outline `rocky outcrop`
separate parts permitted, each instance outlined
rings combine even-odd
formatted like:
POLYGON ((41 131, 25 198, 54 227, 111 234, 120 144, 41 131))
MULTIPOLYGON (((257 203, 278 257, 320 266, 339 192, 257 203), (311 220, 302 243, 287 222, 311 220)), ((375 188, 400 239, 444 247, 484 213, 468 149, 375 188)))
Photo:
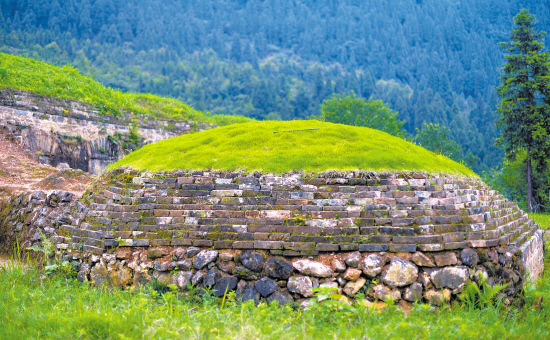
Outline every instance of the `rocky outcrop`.
POLYGON ((210 125, 183 121, 171 121, 137 116, 128 112, 119 117, 102 114, 100 109, 75 101, 38 96, 28 92, 3 89, 0 93, 0 129, 23 147, 38 157, 41 163, 57 166, 66 166, 96 174, 100 172, 108 165, 121 158, 128 152, 143 145, 182 134, 211 127, 210 125))

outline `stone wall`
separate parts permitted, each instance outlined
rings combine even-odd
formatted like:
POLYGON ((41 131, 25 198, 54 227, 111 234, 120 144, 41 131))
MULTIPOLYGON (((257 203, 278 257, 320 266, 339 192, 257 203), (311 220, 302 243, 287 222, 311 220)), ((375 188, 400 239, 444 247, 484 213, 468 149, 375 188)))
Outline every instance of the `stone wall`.
POLYGON ((26 254, 26 248, 35 245, 39 245, 43 234, 46 237, 55 237, 60 226, 69 223, 73 222, 69 209, 77 198, 73 193, 64 191, 53 191, 40 191, 24 192, 10 198, 9 202, 4 202, 0 201, 0 253, 8 255, 13 255, 17 246, 21 251, 24 258, 26 254))
POLYGON ((206 124, 197 124, 193 122, 173 121, 135 117, 129 111, 121 117, 115 117, 101 114, 99 109, 79 102, 45 97, 22 91, 8 90, 0 90, 0 130, 5 133, 38 157, 42 163, 56 166, 61 163, 67 163, 70 167, 97 174, 109 164, 123 157, 132 147, 125 149, 122 144, 128 136, 133 118, 137 118, 140 138, 139 146, 175 136, 197 130, 208 128, 206 124))
POLYGON ((299 301, 311 297, 313 287, 333 287, 347 300, 362 291, 369 300, 383 300, 389 297, 404 304, 421 299, 434 305, 455 299, 468 281, 508 285, 502 293, 507 303, 517 295, 526 280, 535 278, 543 271, 543 234, 528 216, 478 179, 416 173, 329 172, 318 174, 293 173, 280 175, 235 172, 181 171, 154 174, 126 169, 117 169, 102 178, 84 197, 67 209, 66 222, 56 227, 52 239, 65 258, 80 263, 78 278, 100 284, 110 283, 121 286, 137 286, 155 279, 165 285, 174 284, 185 290, 188 284, 212 288, 218 297, 227 290, 236 290, 238 298, 281 302, 299 301))

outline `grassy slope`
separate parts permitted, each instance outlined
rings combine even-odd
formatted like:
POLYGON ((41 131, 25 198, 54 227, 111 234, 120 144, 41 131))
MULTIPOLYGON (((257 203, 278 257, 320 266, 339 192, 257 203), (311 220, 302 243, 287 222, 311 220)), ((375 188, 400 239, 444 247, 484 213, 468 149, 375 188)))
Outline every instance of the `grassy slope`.
POLYGON ((104 114, 118 116, 127 111, 156 118, 183 120, 191 120, 212 123, 219 125, 224 125, 236 122, 242 122, 251 120, 245 117, 220 115, 209 116, 175 99, 165 98, 149 94, 140 94, 126 93, 108 88, 88 77, 82 75, 76 68, 68 66, 61 67, 53 66, 38 60, 0 53, 0 88, 17 89, 31 92, 41 95, 76 100, 96 106, 104 114))
POLYGON ((469 175, 476 176, 470 169, 443 156, 435 154, 423 148, 396 137, 374 129, 313 121, 265 121, 232 125, 168 139, 140 148, 110 167, 127 166, 154 171, 175 169, 260 170, 279 173, 294 170, 301 170, 317 172, 327 170, 353 170, 353 169, 398 171, 403 170, 414 170, 469 175), (277 131, 299 130, 301 129, 319 129, 315 130, 273 133, 277 131))

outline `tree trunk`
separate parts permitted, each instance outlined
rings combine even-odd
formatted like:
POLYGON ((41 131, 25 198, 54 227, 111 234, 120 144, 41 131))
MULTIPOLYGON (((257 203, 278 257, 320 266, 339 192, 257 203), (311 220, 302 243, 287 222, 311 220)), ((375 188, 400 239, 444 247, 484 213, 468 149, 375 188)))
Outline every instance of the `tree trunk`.
POLYGON ((532 170, 531 159, 529 154, 528 152, 526 161, 527 163, 527 191, 528 209, 531 214, 533 211, 533 205, 532 207, 533 202, 533 198, 532 177, 532 170))

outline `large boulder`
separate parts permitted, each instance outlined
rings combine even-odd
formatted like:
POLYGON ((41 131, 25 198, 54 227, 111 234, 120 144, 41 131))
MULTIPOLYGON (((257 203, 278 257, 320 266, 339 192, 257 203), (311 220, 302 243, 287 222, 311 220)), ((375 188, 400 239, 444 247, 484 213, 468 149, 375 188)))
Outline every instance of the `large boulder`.
POLYGON ((244 290, 242 294, 241 299, 243 301, 253 300, 255 302, 253 303, 258 303, 260 299, 260 295, 258 291, 256 289, 253 284, 248 284, 244 290))
POLYGON ((126 286, 130 284, 132 280, 132 274, 130 269, 126 266, 119 264, 115 270, 111 271, 110 276, 110 278, 114 286, 121 287, 122 287, 126 286))
POLYGON ((351 281, 357 280, 360 276, 361 275, 361 271, 357 269, 353 268, 349 268, 344 272, 343 277, 345 279, 351 281))
POLYGON ((262 278, 254 283, 254 286, 259 293, 264 297, 266 297, 270 295, 279 289, 279 287, 277 283, 271 279, 267 277, 262 277, 262 278))
POLYGON ((187 285, 191 283, 191 279, 193 275, 194 274, 190 271, 180 271, 176 276, 176 285, 181 289, 186 289, 187 285))
POLYGON ((186 250, 183 248, 177 248, 173 250, 172 256, 175 261, 179 261, 184 260, 186 254, 186 250))
POLYGON ((225 295, 226 293, 236 289, 238 281, 237 277, 232 276, 228 276, 222 278, 215 283, 214 288, 214 293, 216 297, 221 297, 225 295))
POLYGON ((424 297, 428 303, 437 306, 441 305, 446 302, 449 302, 451 297, 451 292, 449 289, 439 290, 430 289, 424 293, 424 297))
POLYGON ((412 263, 406 260, 400 258, 396 256, 392 260, 388 268, 384 272, 382 276, 382 281, 388 285, 392 287, 401 287, 406 286, 416 281, 418 274, 418 268, 412 263))
POLYGON ((267 299, 267 302, 270 303, 274 301, 276 301, 281 305, 285 305, 294 302, 294 300, 292 296, 288 293, 288 291, 282 289, 282 290, 277 291, 269 296, 267 299))
POLYGON ((378 284, 373 287, 373 291, 372 293, 375 298, 379 300, 384 301, 390 298, 391 298, 395 301, 397 301, 401 299, 401 293, 399 289, 394 289, 392 290, 382 284, 378 284))
POLYGON ((90 272, 90 278, 91 280, 96 286, 100 286, 105 283, 110 281, 110 276, 106 266, 105 266, 102 261, 93 267, 90 272))
POLYGON ((243 266, 253 271, 257 272, 261 272, 263 269, 263 265, 265 260, 263 255, 257 252, 252 251, 248 251, 243 253, 240 259, 241 262, 243 266))
POLYGON ((210 263, 216 260, 216 259, 218 255, 218 251, 214 250, 201 250, 197 255, 193 263, 194 268, 199 270, 203 268, 210 263))
POLYGON ((371 278, 373 278, 377 276, 382 270, 383 264, 384 266, 384 262, 383 258, 375 254, 372 254, 362 259, 360 263, 360 268, 363 272, 366 275, 371 278))
POLYGON ((220 279, 222 275, 221 275, 220 271, 215 268, 211 268, 213 269, 209 270, 203 280, 203 285, 209 287, 210 287, 214 286, 216 282, 220 279))
POLYGON ((422 284, 415 282, 410 286, 406 288, 403 297, 406 301, 414 302, 418 301, 422 299, 422 295, 423 289, 422 284))
POLYGON ((243 266, 235 266, 233 269, 233 274, 237 276, 239 278, 249 280, 257 280, 259 275, 259 273, 253 271, 243 266))
POLYGON ((265 271, 267 275, 273 278, 285 280, 289 278, 294 270, 294 269, 289 263, 282 259, 276 258, 271 258, 266 261, 265 266, 265 271))
POLYGON ((458 261, 455 254, 453 253, 446 253, 442 254, 438 254, 434 255, 435 263, 436 261, 437 266, 441 267, 446 266, 456 265, 458 261))
POLYGON ((353 252, 345 257, 344 260, 346 264, 347 265, 355 268, 358 266, 359 262, 361 259, 361 254, 358 252, 353 252))
POLYGON ((433 282, 436 288, 445 288, 458 289, 462 288, 467 281, 469 277, 469 272, 467 267, 463 266, 456 266, 452 267, 447 267, 439 269, 434 271, 430 274, 432 282, 433 282))
POLYGON ((287 283, 287 287, 290 292, 297 293, 305 297, 309 297, 313 296, 312 288, 313 290, 313 284, 310 278, 306 276, 294 276, 289 279, 287 283))
POLYGON ((294 261, 293 265, 296 270, 305 275, 309 275, 323 278, 332 276, 333 272, 331 268, 321 263, 306 259, 294 261))
POLYGON ((463 264, 472 268, 473 268, 477 265, 479 261, 479 257, 477 253, 473 249, 469 248, 465 248, 461 251, 460 256, 461 260, 463 264))
POLYGON ((344 287, 343 291, 346 295, 350 296, 354 296, 365 284, 366 283, 366 279, 362 278, 357 279, 359 280, 353 281, 349 281, 344 287))
POLYGON ((431 259, 424 254, 420 252, 415 252, 417 253, 414 253, 411 259, 417 266, 426 267, 434 267, 435 265, 431 259))

